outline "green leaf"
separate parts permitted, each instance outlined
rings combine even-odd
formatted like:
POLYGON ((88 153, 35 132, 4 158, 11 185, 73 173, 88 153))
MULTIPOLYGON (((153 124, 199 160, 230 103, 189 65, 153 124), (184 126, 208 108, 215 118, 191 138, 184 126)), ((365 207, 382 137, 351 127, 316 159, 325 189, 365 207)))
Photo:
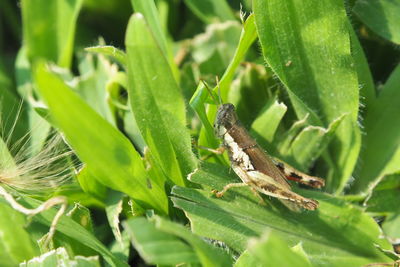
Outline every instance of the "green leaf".
POLYGON ((201 77, 196 77, 196 81, 202 79, 213 82, 215 81, 215 76, 223 73, 226 69, 233 57, 237 46, 236 46, 241 34, 241 25, 236 21, 229 21, 222 23, 215 23, 208 25, 204 33, 196 35, 191 41, 190 45, 191 55, 193 58, 192 68, 196 68, 200 71, 201 77))
POLYGON ((340 124, 343 120, 345 116, 341 116, 332 122, 327 129, 322 127, 314 126, 308 126, 303 129, 291 142, 289 150, 285 153, 280 152, 284 159, 292 159, 289 163, 293 164, 297 168, 304 171, 308 170, 310 166, 315 160, 320 155, 330 142, 336 130, 340 124))
MULTIPOLYGON (((254 21, 254 16, 251 14, 246 20, 243 27, 239 41, 234 56, 231 61, 229 65, 225 71, 219 83, 219 88, 215 87, 213 92, 217 92, 220 90, 222 100, 226 100, 228 95, 229 89, 231 85, 234 75, 239 65, 244 59, 246 53, 257 37, 256 32, 254 21)), ((215 143, 209 143, 209 137, 205 138, 206 135, 211 136, 209 129, 201 130, 199 144, 208 147, 215 147, 215 143)), ((210 105, 207 111, 207 116, 209 121, 213 123, 215 118, 217 107, 213 105, 210 105)), ((198 105, 204 105, 204 102, 201 100, 196 100, 192 97, 190 104, 195 111, 199 109, 198 105)), ((202 100, 205 100, 202 93, 200 96, 202 100)), ((200 118, 203 114, 199 114, 200 118)))
POLYGON ((72 60, 76 22, 83 0, 57 0, 49 2, 45 0, 32 1, 28 0, 22 0, 22 12, 23 30, 24 44, 26 45, 28 57, 32 59, 42 58, 56 62, 59 66, 69 68, 72 60))
POLYGON ((301 189, 301 194, 318 200, 320 204, 319 210, 313 212, 307 211, 300 213, 292 212, 275 201, 271 201, 272 207, 270 204, 260 205, 258 200, 248 188, 234 189, 230 190, 220 199, 215 198, 211 192, 211 188, 219 190, 226 184, 238 181, 228 169, 218 165, 204 164, 204 166, 190 175, 190 181, 203 185, 206 190, 197 190, 175 186, 173 190, 174 197, 173 201, 176 206, 184 210, 191 222, 192 231, 201 236, 222 241, 232 248, 240 252, 244 251, 250 238, 259 236, 267 229, 273 229, 278 236, 286 242, 288 246, 293 246, 301 242, 312 263, 325 264, 332 266, 358 266, 372 261, 381 262, 389 260, 373 244, 378 244, 387 250, 392 246, 385 240, 379 239, 380 229, 373 219, 368 216, 359 209, 329 195, 301 189))
POLYGON ((275 93, 271 90, 276 87, 276 82, 271 73, 267 71, 264 65, 251 63, 246 62, 242 64, 237 77, 231 86, 228 96, 228 102, 233 104, 235 106, 236 112, 242 123, 246 126, 251 125, 260 113, 264 110, 266 105, 271 104, 270 101, 276 100, 275 93))
POLYGON ((186 124, 185 104, 179 88, 172 74, 170 67, 141 14, 136 14, 131 17, 126 34, 126 43, 128 59, 128 67, 129 95, 131 107, 142 135, 148 146, 151 152, 166 175, 173 183, 181 185, 185 184, 185 175, 194 169, 196 165, 196 161, 191 149, 191 140, 186 124))
MULTIPOLYGON (((62 216, 56 227, 57 232, 59 232, 67 236, 96 251, 104 257, 105 261, 112 266, 128 266, 127 264, 121 261, 112 254, 93 234, 88 231, 78 223, 73 220, 67 216, 62 216)), ((48 210, 36 215, 33 217, 34 221, 38 222, 45 225, 49 227, 51 224, 57 212, 56 208, 52 208, 48 210)), ((26 197, 22 197, 20 203, 28 208, 34 208, 38 207, 41 203, 40 201, 26 197)))
MULTIPOLYGON (((247 52, 256 39, 257 35, 254 15, 250 14, 244 23, 239 42, 236 49, 235 53, 230 63, 221 79, 219 84, 220 88, 221 94, 222 99, 227 99, 228 92, 236 70, 241 62, 243 61, 247 52)), ((217 87, 213 89, 216 92, 218 88, 217 87)))
MULTIPOLYGON (((84 244, 79 240, 73 238, 56 232, 54 239, 54 247, 64 247, 70 256, 76 255, 87 256, 97 255, 96 251, 84 244)), ((65 215, 81 226, 85 229, 92 234, 94 233, 93 228, 93 224, 92 219, 90 215, 90 210, 81 204, 75 203, 73 208, 68 211, 65 215)), ((38 241, 41 251, 48 251, 48 247, 44 246, 42 238, 38 241)), ((67 201, 73 202, 73 199, 67 195, 69 197, 67 201)), ((85 201, 82 197, 79 201, 85 201)))
POLYGON ((126 61, 126 56, 125 52, 113 46, 105 45, 97 45, 99 46, 94 46, 85 48, 85 51, 93 53, 103 54, 101 55, 109 56, 115 60, 123 66, 126 66, 127 62, 126 61))
POLYGON ((167 44, 165 34, 162 30, 157 10, 154 0, 130 0, 135 12, 142 14, 146 20, 147 24, 150 29, 157 44, 161 50, 165 58, 168 55, 167 50, 167 44))
POLYGON ((17 143, 19 141, 25 136, 28 131, 29 127, 29 123, 27 118, 27 114, 22 109, 23 105, 20 99, 6 88, 0 86, 0 135, 8 145, 17 143))
POLYGON ((366 57, 363 49, 353 28, 349 26, 351 42, 352 48, 351 46, 352 53, 355 63, 356 71, 357 69, 358 80, 360 88, 360 106, 364 105, 368 108, 376 99, 376 93, 375 86, 370 68, 366 57))
POLYGON ((106 195, 107 191, 107 187, 99 182, 95 177, 91 177, 91 175, 86 166, 85 165, 79 172, 76 176, 76 178, 79 183, 79 184, 83 191, 99 199, 104 199, 106 195))
POLYGON ((348 19, 342 2, 333 0, 326 0, 315 2, 310 0, 280 1, 254 0, 253 5, 257 29, 264 57, 270 68, 274 71, 286 88, 298 118, 302 118, 309 112, 312 125, 325 126, 344 114, 348 114, 337 129, 333 140, 329 148, 335 167, 328 176, 328 191, 341 192, 352 173, 360 147, 360 132, 357 124, 359 91, 356 71, 351 53, 348 19))
POLYGON ((191 107, 197 114, 204 128, 203 133, 203 138, 208 146, 209 147, 218 147, 219 142, 214 133, 213 125, 210 121, 207 116, 207 112, 205 106, 205 104, 210 97, 210 94, 206 87, 203 83, 200 83, 197 88, 192 97, 189 103, 191 107))
POLYGON ((188 229, 178 224, 169 221, 160 217, 156 216, 150 222, 143 218, 137 218, 131 219, 125 223, 127 229, 130 233, 136 247, 148 263, 157 264, 165 264, 174 265, 180 263, 200 263, 204 266, 230 266, 233 260, 223 251, 205 242, 205 241, 191 233, 188 229))
POLYGON ((37 245, 34 243, 29 234, 25 229, 26 221, 25 216, 11 208, 8 203, 6 203, 1 197, 0 202, 0 219, 0 265, 6 267, 16 266, 20 262, 28 259, 37 255, 39 251, 37 245))
POLYGON ((378 177, 400 170, 400 155, 399 151, 400 147, 400 123, 394 123, 397 119, 397 114, 400 114, 400 92, 399 88, 400 80, 400 65, 398 65, 389 78, 382 89, 376 101, 370 106, 364 120, 364 130, 366 134, 363 138, 363 143, 364 149, 361 151, 359 163, 360 169, 356 174, 356 179, 352 185, 351 192, 362 192, 366 191, 370 184, 374 182, 378 177))
POLYGON ((89 257, 75 256, 72 260, 68 255, 67 251, 62 247, 56 249, 41 255, 19 265, 21 267, 50 267, 59 266, 94 267, 101 267, 98 257, 94 256, 93 257, 89 257))
POLYGON ((369 195, 368 200, 366 203, 368 213, 369 212, 380 215, 384 215, 389 213, 400 214, 400 207, 398 204, 400 200, 399 188, 400 186, 400 175, 398 174, 393 175, 385 176, 373 189, 370 196, 369 195))
POLYGON ((263 110, 260 114, 254 121, 251 126, 251 133, 257 136, 261 136, 263 139, 269 143, 271 143, 273 139, 278 126, 287 110, 287 106, 283 103, 279 103, 275 98, 271 98, 265 106, 263 110))
POLYGON ((138 204, 143 207, 153 208, 162 213, 167 213, 168 207, 168 202, 164 189, 158 184, 153 183, 150 189, 148 185, 148 179, 140 156, 135 150, 129 140, 92 109, 61 80, 56 74, 52 73, 44 63, 38 63, 35 69, 35 78, 40 93, 47 103, 56 126, 61 129, 69 143, 82 161, 86 164, 91 176, 98 180, 104 185, 127 194, 138 204))
POLYGON ((400 221, 400 214, 398 213, 394 213, 396 214, 390 214, 386 217, 384 223, 383 221, 382 227, 383 231, 386 236, 391 238, 393 240, 400 238, 400 231, 399 227, 400 221))
POLYGON ((116 240, 120 245, 122 248, 123 246, 123 242, 121 232, 119 226, 120 222, 119 217, 122 211, 123 199, 124 195, 122 193, 113 191, 114 192, 110 192, 106 201, 106 207, 105 209, 108 221, 109 224, 116 240))
POLYGON ((172 44, 167 43, 167 32, 163 31, 160 21, 159 16, 154 0, 131 0, 132 5, 134 8, 135 12, 141 13, 144 17, 155 41, 156 41, 159 48, 161 49, 162 53, 167 60, 172 71, 173 75, 178 82, 180 73, 174 61, 172 53, 170 47, 172 44))
POLYGON ((272 231, 263 234, 260 240, 251 240, 251 241, 244 257, 242 256, 240 257, 234 267, 249 266, 255 266, 250 264, 254 261, 257 262, 258 266, 296 266, 312 267, 311 263, 301 255, 291 250, 286 243, 279 236, 272 231))
POLYGON ((386 39, 395 43, 400 44, 400 2, 395 0, 376 0, 372 1, 362 0, 358 0, 353 8, 353 12, 359 17, 361 21, 365 24, 373 31, 377 34, 386 39))
POLYGON ((106 86, 113 77, 118 75, 117 66, 113 64, 102 55, 95 55, 87 54, 82 60, 79 65, 80 77, 79 81, 76 86, 76 91, 92 108, 112 125, 116 125, 115 109, 110 100, 110 92, 108 92, 106 86))
POLYGON ((191 0, 184 0, 185 3, 194 14, 198 16, 204 23, 209 24, 218 20, 220 21, 235 20, 236 19, 226 0, 205 0, 201 1, 191 0))
POLYGON ((226 252, 207 243, 199 237, 195 235, 186 228, 181 225, 174 223, 160 217, 155 217, 156 224, 156 228, 160 230, 174 235, 179 237, 192 246, 202 266, 209 267, 216 266, 214 267, 223 266, 232 266, 232 259, 226 252))
POLYGON ((199 260, 192 248, 173 234, 166 233, 157 229, 153 223, 144 218, 133 218, 123 223, 124 227, 129 233, 135 247, 146 262, 150 264, 156 264, 175 265, 183 262, 188 263, 198 263, 199 260))

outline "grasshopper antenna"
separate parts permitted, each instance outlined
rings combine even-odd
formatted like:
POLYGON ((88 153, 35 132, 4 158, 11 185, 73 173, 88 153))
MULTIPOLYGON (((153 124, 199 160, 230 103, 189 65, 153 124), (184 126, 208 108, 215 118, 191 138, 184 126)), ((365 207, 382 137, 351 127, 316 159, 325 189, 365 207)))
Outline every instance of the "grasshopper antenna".
POLYGON ((204 80, 201 80, 201 81, 206 88, 209 93, 209 94, 213 100, 216 105, 218 105, 219 102, 218 102, 213 93, 211 89, 204 80))
POLYGON ((218 96, 219 104, 221 105, 223 104, 222 100, 221 95, 220 85, 218 76, 216 76, 216 82, 218 90, 218 96))

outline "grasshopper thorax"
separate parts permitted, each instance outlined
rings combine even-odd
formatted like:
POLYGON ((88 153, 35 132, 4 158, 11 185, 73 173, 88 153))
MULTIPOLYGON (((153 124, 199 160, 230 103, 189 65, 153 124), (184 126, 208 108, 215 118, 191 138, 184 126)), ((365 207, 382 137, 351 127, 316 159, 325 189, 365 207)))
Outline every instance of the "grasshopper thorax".
POLYGON ((230 128, 238 122, 238 118, 236 114, 234 105, 229 103, 225 104, 222 104, 219 108, 217 112, 215 121, 214 126, 215 131, 217 136, 221 139, 225 134, 226 132, 230 130, 230 128))

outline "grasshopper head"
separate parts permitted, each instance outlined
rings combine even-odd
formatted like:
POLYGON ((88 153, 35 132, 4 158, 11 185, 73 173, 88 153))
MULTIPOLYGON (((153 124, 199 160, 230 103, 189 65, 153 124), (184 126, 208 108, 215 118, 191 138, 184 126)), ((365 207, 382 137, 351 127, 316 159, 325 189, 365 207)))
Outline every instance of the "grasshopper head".
POLYGON ((218 137, 223 137, 226 132, 234 125, 237 123, 238 119, 237 114, 236 116, 235 108, 233 104, 228 103, 226 104, 222 104, 218 109, 214 125, 215 132, 218 137))

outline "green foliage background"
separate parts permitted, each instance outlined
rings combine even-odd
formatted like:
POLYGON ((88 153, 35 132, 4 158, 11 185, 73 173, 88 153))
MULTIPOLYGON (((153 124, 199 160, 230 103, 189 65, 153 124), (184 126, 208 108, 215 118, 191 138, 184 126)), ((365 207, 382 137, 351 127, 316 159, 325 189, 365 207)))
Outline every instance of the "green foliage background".
MULTIPOLYGON (((53 208, 32 217, 27 217, 12 208, 4 199, 0 198, 0 266, 103 266, 360 266, 373 263, 390 263, 400 259, 392 245, 400 242, 400 122, 400 51, 400 0, 351 1, 327 0, 245 0, 241 1, 151 0, 112 1, 74 0, 1 0, 0 5, 0 105, 1 111, 0 182, 8 169, 44 149, 50 135, 58 131, 75 154, 63 164, 76 169, 69 182, 45 195, 27 193, 3 184, 25 207, 36 207, 54 195, 68 196, 69 210, 58 223, 52 250, 37 242, 46 233, 57 210, 53 208), (233 189, 218 200, 210 192, 238 179, 231 170, 226 156, 210 156, 198 146, 217 148, 220 142, 214 137, 212 125, 217 108, 205 84, 221 95, 223 101, 235 104, 239 117, 263 148, 302 171, 325 178, 327 185, 321 191, 307 189, 294 185, 293 190, 320 202, 318 211, 291 212, 274 199, 265 197, 267 205, 261 205, 248 188, 233 189)), ((38 168, 53 168, 38 161, 38 168)))

